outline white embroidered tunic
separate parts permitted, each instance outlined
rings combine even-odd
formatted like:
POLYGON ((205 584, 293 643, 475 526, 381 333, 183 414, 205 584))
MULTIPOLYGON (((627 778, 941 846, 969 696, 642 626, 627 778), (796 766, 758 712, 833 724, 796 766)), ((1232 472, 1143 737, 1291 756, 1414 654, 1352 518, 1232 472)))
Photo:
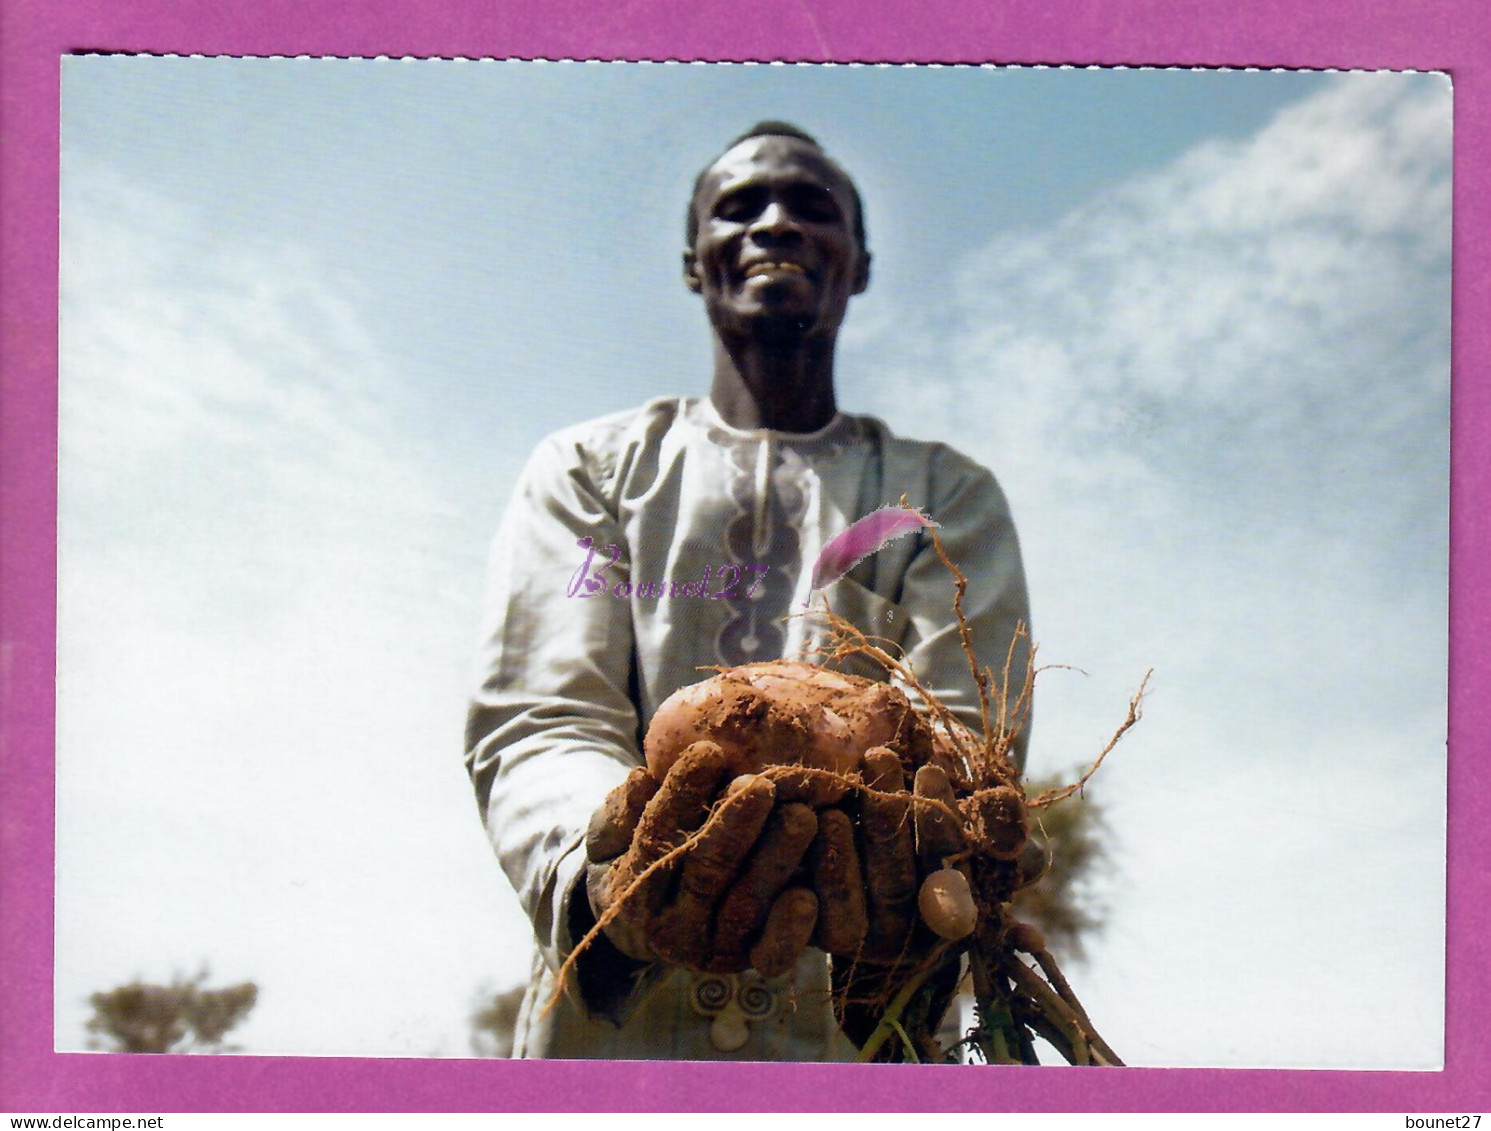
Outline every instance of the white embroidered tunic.
MULTIPOLYGON (((822 639, 821 622, 800 615, 809 599, 811 567, 824 543, 858 518, 903 496, 938 522, 944 547, 970 580, 964 607, 982 664, 1003 673, 1018 624, 1029 624, 1028 604, 1017 539, 1004 495, 991 473, 945 445, 897 439, 876 418, 841 414, 811 435, 730 428, 707 400, 669 398, 559 432, 543 442, 528 462, 492 547, 481 680, 470 713, 466 759, 491 841, 535 929, 533 976, 517 1022, 514 1056, 577 1058, 811 1060, 853 1057, 828 1007, 826 958, 810 949, 794 974, 770 983, 753 973, 726 978, 653 970, 620 1026, 587 1010, 574 991, 545 1013, 556 986, 555 973, 578 941, 571 937, 571 900, 584 900, 584 833, 592 813, 640 759, 640 737, 657 706, 678 688, 709 676, 711 666, 802 656, 822 639)), ((917 534, 892 543, 823 591, 834 611, 901 650, 920 680, 976 731, 980 727, 976 694, 953 614, 953 582, 927 537, 917 534)), ((1021 683, 1028 653, 1020 639, 1010 669, 1021 683)))

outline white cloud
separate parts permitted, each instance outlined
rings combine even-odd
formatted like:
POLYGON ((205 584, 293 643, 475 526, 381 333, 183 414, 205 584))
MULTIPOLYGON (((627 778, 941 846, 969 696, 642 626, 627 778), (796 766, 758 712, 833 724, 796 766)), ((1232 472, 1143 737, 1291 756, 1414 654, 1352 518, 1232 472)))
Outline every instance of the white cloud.
POLYGON ((1183 455, 1186 472, 1229 476, 1252 447, 1289 433, 1318 437, 1301 459, 1300 476, 1320 472, 1318 439, 1392 430, 1408 410, 1425 404, 1442 412, 1447 384, 1445 341, 1449 219, 1448 106, 1445 86, 1432 80, 1407 88, 1401 76, 1352 76, 1283 114, 1249 142, 1208 143, 1172 166, 1091 202, 1048 232, 1005 235, 976 256, 963 281, 957 373, 966 391, 991 408, 992 434, 1013 474, 1063 475, 1042 451, 1028 470, 1017 461, 1033 447, 1132 456, 1119 486, 1153 485, 1139 467, 1161 475, 1183 455), (1041 445, 1028 445, 1032 416, 1041 445))
POLYGON ((1270 572, 1285 562, 1249 559, 1281 554, 1305 583, 1357 585, 1402 599, 1404 570, 1415 577, 1413 597, 1443 604, 1424 579, 1443 575, 1447 523, 1449 90, 1439 79, 1353 74, 1288 110, 1248 141, 1207 143, 1169 167, 1115 188, 1043 231, 1005 233, 969 258, 955 324, 885 328, 849 362, 876 375, 874 408, 907 434, 946 436, 995 468, 1015 504, 1038 588, 1054 575, 1074 583, 1076 571, 1122 570, 1122 559, 1163 566, 1164 585, 1217 593, 1241 566, 1270 572), (1218 577, 1186 577, 1179 568, 1204 550, 1218 577))
POLYGON ((105 167, 68 162, 64 209, 60 485, 57 984, 60 1047, 79 1047, 85 995, 139 975, 159 981, 208 963, 220 979, 257 979, 264 993, 242 1036, 252 1052, 459 1054, 469 996, 480 982, 518 974, 501 952, 516 908, 485 845, 458 759, 484 532, 462 530, 443 490, 440 457, 400 420, 409 396, 358 311, 356 285, 297 249, 220 233, 209 219, 120 180, 105 167))
MULTIPOLYGON (((1435 79, 1351 75, 1286 111, 1250 140, 1203 145, 1175 164, 1101 194, 1048 229, 1006 233, 970 254, 955 315, 851 326, 842 373, 899 432, 949 439, 997 470, 1017 510, 1045 660, 1078 663, 1094 674, 1046 673, 1035 732, 1036 769, 1068 766, 1099 748, 1146 666, 1157 668, 1147 715, 1095 782, 1123 851, 1112 929, 1076 981, 1101 1030, 1135 1063, 1422 1065, 1437 1057, 1438 1018, 1422 1007, 1392 1047, 1373 1045, 1388 970, 1397 1000, 1439 1000, 1442 877, 1449 162, 1447 89, 1435 79), (1390 928, 1366 916, 1369 906, 1392 908, 1390 928)), ((469 993, 480 981, 516 975, 523 925, 486 847, 458 764, 459 725, 484 532, 449 505, 440 453, 405 420, 414 396, 361 312, 359 285, 303 251, 217 230, 210 219, 69 157, 64 168, 57 1002, 61 1046, 80 1046, 83 996, 138 974, 160 979, 209 961, 220 980, 258 979, 264 993, 242 1039, 255 1052, 458 1054, 469 993)))
POLYGON ((1441 999, 1448 482, 1450 111, 1448 82, 1432 77, 1342 75, 1244 141, 1208 141, 1171 165, 1107 190, 1046 229, 1003 233, 968 258, 952 320, 874 327, 845 359, 850 373, 875 376, 873 408, 902 433, 947 438, 997 471, 1015 508, 1032 587, 1035 627, 1044 660, 1082 665, 1094 678, 1046 673, 1031 748, 1035 767, 1068 766, 1097 749, 1145 668, 1156 668, 1146 715, 1093 786, 1110 801, 1126 879, 1110 938, 1091 961, 1092 998, 1115 1011, 1110 1037, 1147 1064, 1420 1066, 1438 1061, 1440 1033, 1432 1007, 1406 1041, 1387 1049, 1370 1038, 1383 976, 1422 1005, 1441 999), (1392 933, 1374 927, 1366 908, 1394 908, 1392 933), (1259 1013, 1263 1001, 1288 1001, 1299 1017, 1259 1013), (1157 1005, 1156 994, 1202 1003, 1198 1012, 1157 1005))

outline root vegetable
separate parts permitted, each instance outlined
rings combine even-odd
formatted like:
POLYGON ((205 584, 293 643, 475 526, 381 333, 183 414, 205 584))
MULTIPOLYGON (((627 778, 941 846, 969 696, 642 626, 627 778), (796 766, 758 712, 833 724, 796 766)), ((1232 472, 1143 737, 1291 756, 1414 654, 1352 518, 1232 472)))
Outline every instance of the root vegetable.
POLYGON ((1012 786, 1000 786, 979 791, 961 803, 970 835, 984 855, 1000 861, 1015 861, 1019 859, 1027 842, 1028 834, 1025 800, 1021 790, 1012 786))
POLYGON ((1028 714, 1035 656, 1021 625, 1011 643, 1002 678, 979 662, 962 605, 969 581, 948 558, 935 529, 928 528, 934 549, 954 579, 953 610, 977 695, 982 734, 967 727, 917 678, 917 673, 854 625, 824 609, 832 637, 824 663, 870 658, 896 683, 877 683, 804 663, 779 661, 732 668, 673 694, 658 709, 644 741, 647 771, 635 771, 591 824, 586 845, 596 874, 610 879, 592 899, 600 920, 575 953, 601 930, 625 938, 656 936, 632 957, 656 957, 710 971, 786 974, 810 940, 832 955, 833 1009, 865 1058, 895 1058, 936 1052, 935 1031, 963 961, 972 977, 978 1022, 969 1039, 988 1063, 1038 1063, 1030 1034, 1046 1036, 1071 1063, 1121 1063, 1095 1032, 1038 933, 1014 922, 1008 900, 1045 867, 1045 853, 1031 840, 1027 810, 1058 802, 1081 788, 1124 732, 1138 720, 1144 684, 1131 700, 1128 717, 1079 782, 1027 799, 1011 754, 1028 714), (661 909, 674 873, 679 876, 677 893, 665 913, 661 909), (1025 656, 1024 689, 1010 666, 1025 656), (1031 955, 1039 971, 1014 958, 1016 950, 1031 955), (919 697, 917 711, 900 686, 919 697))
POLYGON ((977 910, 968 880, 962 872, 954 868, 945 868, 928 875, 921 885, 918 898, 918 906, 923 920, 931 930, 941 937, 951 941, 959 941, 972 933, 977 923, 977 910))
POLYGON ((683 749, 703 738, 717 743, 729 753, 734 773, 758 772, 768 766, 796 765, 845 774, 858 771, 864 749, 887 744, 918 764, 932 756, 932 732, 899 688, 797 662, 775 662, 737 667, 674 693, 657 709, 643 744, 649 771, 660 780, 683 749))
POLYGON ((757 772, 769 760, 791 763, 800 759, 809 746, 810 720, 806 711, 794 702, 770 700, 744 679, 723 675, 680 689, 657 709, 644 741, 647 765, 653 776, 661 780, 684 749, 698 740, 711 740, 728 752, 733 773, 757 772))

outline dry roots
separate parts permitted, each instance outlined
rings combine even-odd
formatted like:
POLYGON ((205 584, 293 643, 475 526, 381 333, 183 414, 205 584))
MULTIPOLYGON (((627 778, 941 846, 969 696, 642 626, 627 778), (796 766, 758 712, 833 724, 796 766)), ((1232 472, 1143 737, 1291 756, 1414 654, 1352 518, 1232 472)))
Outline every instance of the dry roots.
MULTIPOLYGON (((933 529, 934 546, 956 580, 954 607, 978 692, 984 732, 982 738, 966 730, 906 666, 847 621, 824 608, 834 639, 824 658, 834 661, 865 654, 917 694, 930 717, 959 753, 962 773, 955 778, 963 833, 970 847, 955 863, 970 872, 980 927, 964 943, 937 948, 870 1005, 883 1005, 882 1021, 862 1047, 861 1059, 915 1059, 940 1052, 933 1036, 940 1016, 918 1008, 918 998, 932 996, 935 975, 962 950, 976 1001, 976 1026, 963 1042, 989 1063, 1038 1063, 1031 1036, 1041 1036, 1072 1065, 1122 1065, 1122 1061, 1097 1032, 1036 928, 1013 919, 1007 905, 1017 889, 1039 875, 1021 868, 1027 810, 1051 805, 1079 793, 1123 735, 1139 720, 1148 673, 1130 702, 1126 718, 1077 782, 1026 799, 1008 755, 1028 711, 1036 672, 1033 646, 1019 691, 1009 696, 1011 669, 1020 639, 1013 641, 996 691, 993 673, 978 667, 962 605, 967 579, 947 557, 933 529), (913 1030, 903 1021, 910 1017, 920 1022, 913 1030)), ((924 798, 912 798, 914 805, 936 804, 924 798)))
MULTIPOLYGON (((955 581, 954 610, 978 696, 982 735, 971 732, 918 679, 914 671, 865 633, 824 605, 810 614, 825 617, 831 636, 819 655, 826 665, 865 656, 919 698, 933 730, 937 761, 953 784, 957 806, 907 793, 889 795, 870 788, 861 774, 794 766, 768 766, 759 772, 772 780, 816 778, 862 797, 899 797, 912 817, 931 808, 956 824, 966 848, 941 861, 967 877, 977 909, 977 929, 963 941, 925 945, 896 963, 875 965, 860 977, 859 962, 835 959, 835 1008, 841 1019, 856 1015, 869 1036, 860 1036, 862 1060, 915 1060, 951 1056, 955 1050, 941 1050, 934 1036, 965 962, 976 1003, 976 1025, 962 1042, 988 1063, 1039 1064, 1032 1039, 1039 1035, 1072 1065, 1122 1065, 1122 1061, 1097 1032, 1036 928, 1013 919, 1008 904, 1018 888, 1036 879, 1044 862, 1027 840, 1027 813, 1079 793, 1123 735, 1139 720, 1148 672, 1129 704, 1126 718, 1078 781, 1027 799, 1010 752, 1028 715, 1036 673, 1033 645, 1012 696, 1011 670, 1028 639, 1023 625, 1017 630, 999 677, 979 666, 962 604, 968 580, 947 556, 934 528, 927 528, 939 556, 955 581)), ((576 958, 655 875, 673 867, 700 839, 697 831, 650 865, 623 890, 569 958, 559 980, 563 986, 576 958)))

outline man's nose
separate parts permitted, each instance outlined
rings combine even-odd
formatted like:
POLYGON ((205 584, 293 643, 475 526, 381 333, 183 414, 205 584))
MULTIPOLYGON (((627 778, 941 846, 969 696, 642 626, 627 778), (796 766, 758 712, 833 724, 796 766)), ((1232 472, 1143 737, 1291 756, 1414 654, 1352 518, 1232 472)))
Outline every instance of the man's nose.
POLYGON ((795 216, 779 200, 768 201, 750 228, 753 234, 779 238, 785 236, 799 234, 799 228, 795 216))

